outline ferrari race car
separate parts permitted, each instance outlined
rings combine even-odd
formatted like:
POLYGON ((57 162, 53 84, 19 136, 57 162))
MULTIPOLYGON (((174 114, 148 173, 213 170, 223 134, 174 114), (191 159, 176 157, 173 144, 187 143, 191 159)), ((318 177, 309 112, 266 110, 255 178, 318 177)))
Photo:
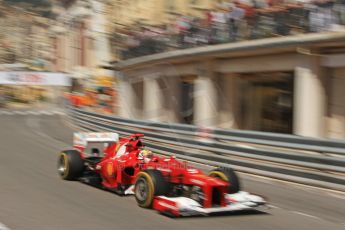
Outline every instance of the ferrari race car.
POLYGON ((155 155, 145 147, 141 139, 142 134, 134 134, 130 136, 120 138, 117 133, 91 133, 79 132, 74 134, 74 149, 61 152, 58 158, 58 172, 63 180, 80 180, 123 195, 133 194, 139 206, 145 208, 152 208, 166 215, 178 216, 205 215, 214 213, 254 209, 265 204, 265 200, 258 196, 241 191, 238 177, 231 168, 219 168, 212 170, 207 176, 200 170, 190 166, 185 162, 179 161, 173 156, 167 158, 155 155))

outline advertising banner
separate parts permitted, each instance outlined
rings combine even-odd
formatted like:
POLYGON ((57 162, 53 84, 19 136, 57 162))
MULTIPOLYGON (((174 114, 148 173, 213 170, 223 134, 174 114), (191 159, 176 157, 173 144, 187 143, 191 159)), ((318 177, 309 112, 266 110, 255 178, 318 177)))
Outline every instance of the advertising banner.
POLYGON ((2 72, 0 70, 0 85, 26 85, 49 86, 70 86, 71 82, 70 78, 67 74, 61 73, 39 72, 18 72, 20 71, 2 72))

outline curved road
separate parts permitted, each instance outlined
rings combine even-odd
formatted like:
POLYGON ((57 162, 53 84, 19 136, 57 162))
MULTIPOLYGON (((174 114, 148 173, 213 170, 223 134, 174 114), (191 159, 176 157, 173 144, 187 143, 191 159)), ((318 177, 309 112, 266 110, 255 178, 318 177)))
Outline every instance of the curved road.
POLYGON ((64 229, 82 230, 91 229, 142 229, 152 230, 159 229, 199 229, 211 230, 222 229, 250 230, 271 229, 290 229, 319 230, 330 229, 334 230, 345 229, 345 196, 325 191, 241 174, 244 190, 263 195, 268 198, 271 207, 263 212, 249 212, 230 215, 199 218, 189 218, 173 219, 160 215, 154 211, 139 208, 132 197, 122 197, 76 182, 68 182, 60 180, 56 172, 56 158, 59 151, 71 145, 73 129, 66 124, 61 115, 38 114, 21 112, 14 114, 10 112, 0 113, 0 230, 6 227, 13 230, 32 230, 43 229, 47 230, 64 229))

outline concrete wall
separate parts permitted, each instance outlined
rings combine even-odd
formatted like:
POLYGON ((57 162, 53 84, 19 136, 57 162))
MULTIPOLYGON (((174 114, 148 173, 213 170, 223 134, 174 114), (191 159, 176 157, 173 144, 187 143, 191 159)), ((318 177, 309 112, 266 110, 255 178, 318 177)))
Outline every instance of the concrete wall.
MULTIPOLYGON (((334 34, 330 35, 304 35, 300 37, 276 38, 199 48, 172 52, 143 57, 122 62, 115 65, 115 69, 124 73, 124 80, 127 90, 119 97, 127 97, 128 105, 134 105, 124 113, 126 106, 120 106, 120 115, 129 118, 136 118, 169 122, 181 122, 181 104, 186 99, 181 92, 181 85, 182 79, 192 76, 193 91, 193 123, 198 126, 260 130, 261 126, 256 124, 256 119, 262 115, 255 106, 255 101, 251 101, 254 105, 243 110, 243 97, 252 98, 262 94, 259 88, 252 86, 252 90, 259 90, 255 93, 244 89, 243 87, 252 85, 243 76, 249 76, 256 81, 274 81, 279 78, 279 73, 289 73, 293 74, 292 130, 292 134, 311 137, 345 138, 345 63, 344 54, 340 53, 333 54, 329 53, 323 55, 322 52, 339 52, 338 47, 345 47, 344 41, 345 35, 334 34), (143 91, 139 94, 133 91, 132 83, 127 84, 134 79, 141 81, 143 91), (141 108, 138 102, 133 101, 134 97, 142 101, 141 108)), ((257 101, 264 99, 257 97, 257 101)))
MULTIPOLYGON (((194 124, 200 126, 230 128, 238 128, 260 130, 260 126, 255 123, 260 114, 255 114, 256 109, 247 106, 245 118, 241 112, 241 97, 251 96, 240 90, 244 82, 241 78, 242 74, 255 73, 267 73, 281 71, 289 71, 295 73, 294 106, 294 133, 299 135, 315 137, 327 136, 324 123, 326 113, 325 100, 325 91, 322 74, 319 64, 320 60, 314 57, 295 53, 287 54, 275 54, 256 57, 246 57, 208 61, 193 62, 180 64, 165 64, 139 68, 125 72, 125 79, 130 82, 120 84, 130 84, 120 96, 127 97, 126 105, 120 106, 120 110, 127 110, 119 114, 125 117, 158 121, 177 122, 181 121, 181 114, 179 114, 180 105, 185 98, 181 98, 180 83, 183 76, 195 76, 194 85, 194 124), (135 81, 137 85, 136 89, 132 88, 135 81), (128 109, 129 104, 134 105, 128 109), (137 88, 140 83, 141 87, 137 88)), ((265 79, 275 80, 269 73, 265 79)))
POLYGON ((218 118, 218 126, 222 128, 230 128, 235 129, 240 127, 240 112, 239 114, 240 103, 239 99, 240 97, 240 77, 236 74, 221 74, 218 78, 218 118))
POLYGON ((280 71, 293 70, 298 64, 306 59, 306 56, 295 53, 282 54, 278 53, 278 54, 263 55, 252 57, 242 57, 219 61, 218 61, 216 66, 216 70, 223 73, 244 73, 257 72, 276 71, 280 71))
POLYGON ((313 137, 325 137, 327 136, 325 128, 326 122, 326 89, 324 73, 320 64, 320 58, 316 56, 310 56, 309 58, 298 64, 295 68, 295 78, 294 117, 294 134, 313 137))
POLYGON ((345 139, 345 68, 337 68, 339 69, 334 69, 333 74, 330 85, 331 90, 329 97, 329 109, 328 130, 328 134, 330 138, 340 138, 345 139))

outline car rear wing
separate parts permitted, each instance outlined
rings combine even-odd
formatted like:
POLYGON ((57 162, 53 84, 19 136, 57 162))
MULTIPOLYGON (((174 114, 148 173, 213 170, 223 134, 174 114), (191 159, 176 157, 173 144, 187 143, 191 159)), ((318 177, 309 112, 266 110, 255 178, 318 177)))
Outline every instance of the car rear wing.
POLYGON ((73 145, 76 146, 84 146, 84 147, 90 142, 118 142, 119 138, 119 134, 115 133, 107 132, 75 132, 73 138, 73 145))

